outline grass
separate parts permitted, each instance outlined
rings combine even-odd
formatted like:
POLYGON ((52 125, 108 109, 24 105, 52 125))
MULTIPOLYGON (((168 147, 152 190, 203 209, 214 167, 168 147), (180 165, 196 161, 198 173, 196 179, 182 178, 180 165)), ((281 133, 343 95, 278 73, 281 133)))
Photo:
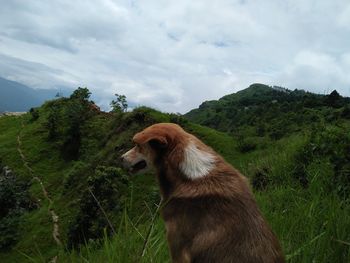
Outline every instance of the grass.
POLYGON ((169 262, 169 256, 166 242, 164 237, 165 235, 163 222, 159 217, 157 212, 153 213, 151 208, 147 215, 141 215, 137 218, 133 220, 128 216, 127 210, 125 210, 118 226, 115 234, 112 239, 108 238, 106 234, 102 241, 98 242, 90 241, 83 247, 81 251, 73 251, 69 253, 65 253, 63 252, 61 260, 63 262, 93 262, 97 263, 102 262, 113 262, 117 263, 130 262, 142 262, 146 263, 153 262, 169 262))
MULTIPOLYGON (((290 179, 290 173, 292 166, 292 155, 298 151, 305 142, 304 136, 293 136, 288 140, 282 140, 272 148, 263 150, 269 155, 260 154, 261 159, 256 158, 259 154, 253 153, 248 156, 236 156, 236 160, 240 161, 243 168, 249 171, 249 166, 257 167, 264 165, 272 167, 272 175, 279 184, 271 186, 265 191, 255 193, 257 201, 263 213, 281 242, 285 252, 288 262, 306 262, 350 262, 350 206, 339 198, 335 192, 329 190, 329 176, 332 172, 330 165, 326 160, 316 160, 309 167, 307 172, 310 183, 308 188, 304 189, 290 179), (248 163, 252 158, 254 162, 248 163)), ((152 238, 157 241, 150 246, 151 252, 147 258, 136 258, 130 255, 139 255, 142 248, 145 231, 144 225, 149 226, 151 219, 151 215, 147 221, 139 226, 135 227, 136 224, 129 221, 129 227, 125 227, 128 231, 115 235, 112 240, 104 239, 104 245, 98 250, 98 254, 91 252, 92 247, 88 245, 84 248, 90 250, 90 254, 86 255, 83 261, 81 255, 74 253, 70 255, 71 262, 96 262, 102 261, 113 262, 168 262, 164 230, 161 220, 157 217, 152 238), (108 261, 105 255, 114 255, 112 261, 108 261), (158 251, 164 252, 158 255, 158 251), (128 251, 126 256, 124 250, 128 251), (123 261, 118 261, 120 257, 123 261)), ((210 134, 203 134, 203 138, 211 141, 217 134, 213 131, 205 131, 210 134)), ((223 147, 222 152, 234 145, 226 142, 223 147)), ((232 164, 236 161, 231 159, 232 164)))
MULTIPOLYGON (((300 188, 286 187, 281 187, 265 192, 256 193, 256 197, 261 209, 275 232, 280 239, 285 252, 288 262, 308 263, 313 262, 350 262, 350 247, 348 242, 350 230, 350 208, 345 206, 335 194, 326 195, 318 189, 323 186, 315 179, 310 186, 310 192, 300 188)), ((92 243, 86 245, 80 253, 74 251, 68 254, 63 254, 62 262, 161 262, 169 262, 169 257, 165 237, 164 227, 162 221, 157 214, 149 214, 146 222, 140 219, 144 216, 134 221, 127 216, 129 212, 125 211, 116 235, 112 239, 105 237, 101 244, 92 243), (145 240, 153 217, 155 217, 154 225, 146 247, 146 253, 142 256, 145 240)))
MULTIPOLYGON (((333 171, 328 158, 315 159, 306 169, 309 184, 308 188, 302 188, 292 177, 292 172, 295 165, 293 157, 305 143, 307 137, 300 133, 291 135, 273 143, 267 139, 254 151, 243 154, 237 150, 237 141, 227 134, 185 121, 184 128, 195 134, 225 157, 228 161, 249 177, 254 176, 255 171, 263 167, 268 167, 270 182, 266 189, 255 193, 257 201, 263 213, 280 240, 289 262, 350 262, 350 204, 339 198, 332 186, 331 179, 333 171)), ((157 212, 157 187, 153 175, 132 176, 126 204, 114 224, 116 234, 111 237, 106 233, 103 239, 99 241, 87 240, 85 245, 79 250, 68 251, 65 247, 57 248, 51 238, 52 225, 47 210, 49 205, 43 199, 40 188, 34 181, 30 189, 34 198, 42 200, 40 208, 22 215, 21 238, 12 251, 0 252, 1 262, 47 262, 58 254, 58 262, 170 262, 163 223, 157 212)), ((63 184, 65 176, 73 169, 75 162, 63 161, 55 144, 47 141, 47 133, 43 126, 43 119, 31 123, 28 116, 22 117, 0 117, 0 159, 12 168, 24 179, 31 180, 30 175, 23 165, 17 150, 17 136, 20 132, 22 121, 26 124, 21 133, 23 151, 35 174, 41 177, 54 202, 55 210, 60 217, 60 227, 64 243, 66 242, 69 223, 73 218, 76 199, 79 195, 80 189, 63 194, 63 184)), ((143 127, 133 122, 125 129, 118 132, 112 129, 118 121, 101 116, 97 116, 85 125, 82 156, 84 162, 112 163, 119 154, 115 149, 129 148, 132 135, 143 127), (92 130, 98 130, 96 135, 92 130)), ((152 115, 153 120, 170 121, 169 116, 152 111, 147 116, 152 115)), ((87 178, 81 177, 79 181, 84 182, 87 178)))

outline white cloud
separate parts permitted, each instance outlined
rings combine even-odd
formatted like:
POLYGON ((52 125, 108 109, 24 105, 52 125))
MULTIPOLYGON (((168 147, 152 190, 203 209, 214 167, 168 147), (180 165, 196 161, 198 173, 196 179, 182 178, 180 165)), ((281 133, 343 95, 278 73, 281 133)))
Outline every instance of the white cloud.
POLYGON ((255 82, 261 82, 273 85, 282 85, 292 89, 301 88, 320 93, 334 89, 350 97, 350 68, 349 5, 346 0, 323 0, 253 1, 249 0, 189 1, 185 0, 169 1, 147 0, 138 2, 125 0, 81 1, 56 0, 48 1, 17 1, 4 1, 0 10, 0 75, 35 87, 76 86, 88 86, 96 96, 96 101, 107 106, 115 93, 127 95, 130 105, 148 105, 165 111, 184 112, 199 105, 204 100, 216 99, 222 96, 242 89, 255 82))
POLYGON ((299 52, 293 61, 280 76, 280 81, 289 86, 300 89, 305 87, 310 91, 323 94, 329 94, 332 90, 337 89, 342 94, 349 94, 350 89, 349 66, 349 54, 345 54, 338 58, 319 52, 315 52, 308 50, 299 52))
POLYGON ((344 27, 344 28, 349 30, 350 28, 350 4, 348 4, 341 12, 337 18, 337 20, 336 20, 339 26, 344 27))

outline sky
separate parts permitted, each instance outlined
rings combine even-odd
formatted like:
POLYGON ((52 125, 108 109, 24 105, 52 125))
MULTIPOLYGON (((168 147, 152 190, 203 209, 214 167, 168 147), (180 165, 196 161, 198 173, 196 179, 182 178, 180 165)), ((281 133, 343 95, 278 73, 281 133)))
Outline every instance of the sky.
POLYGON ((200 105, 204 100, 213 100, 248 87, 251 83, 261 83, 295 89, 301 89, 326 95, 335 89, 342 95, 350 96, 350 2, 346 0, 204 0, 198 1, 178 0, 174 1, 156 0, 124 1, 98 0, 0 0, 0 77, 20 82, 34 88, 46 88, 87 86, 91 90, 100 106, 107 108, 115 93, 126 95, 130 106, 146 105, 167 112, 185 112, 200 105))

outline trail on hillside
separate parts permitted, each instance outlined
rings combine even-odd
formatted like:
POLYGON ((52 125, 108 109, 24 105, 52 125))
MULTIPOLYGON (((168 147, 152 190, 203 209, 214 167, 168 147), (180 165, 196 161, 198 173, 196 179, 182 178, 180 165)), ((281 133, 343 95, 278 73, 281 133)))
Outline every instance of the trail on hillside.
MULTIPOLYGON (((55 212, 53 208, 53 202, 49 195, 47 190, 44 185, 40 177, 36 176, 32 168, 30 167, 22 150, 22 145, 21 136, 24 126, 23 119, 21 126, 22 124, 21 130, 19 133, 17 137, 17 150, 19 153, 21 157, 22 161, 24 165, 31 175, 33 179, 39 183, 45 198, 49 202, 49 206, 48 211, 51 217, 52 223, 53 223, 53 227, 52 236, 57 246, 61 246, 62 244, 61 239, 60 241, 59 224, 59 217, 55 212)), ((57 260, 57 256, 56 256, 49 262, 56 262, 57 260)))

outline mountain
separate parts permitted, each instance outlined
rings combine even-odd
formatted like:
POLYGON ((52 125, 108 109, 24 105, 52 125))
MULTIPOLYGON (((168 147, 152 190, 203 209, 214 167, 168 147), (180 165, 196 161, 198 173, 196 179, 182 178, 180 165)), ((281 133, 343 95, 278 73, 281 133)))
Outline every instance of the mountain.
POLYGON ((49 99, 53 99, 60 90, 58 89, 33 89, 23 84, 0 77, 0 112, 8 111, 11 112, 16 112, 27 111, 31 108, 40 106, 43 102, 49 99))
POLYGON ((272 136, 281 137, 285 133, 299 130, 304 127, 307 127, 314 123, 332 118, 337 118, 336 114, 342 114, 346 115, 350 103, 350 99, 342 97, 335 91, 328 95, 323 95, 315 94, 301 90, 295 90, 293 91, 279 87, 260 84, 253 84, 247 88, 236 93, 225 96, 217 100, 203 102, 197 109, 192 110, 184 115, 189 120, 196 123, 208 126, 212 128, 227 132, 236 133, 243 132, 252 135, 262 136, 268 134, 272 136), (277 129, 279 134, 274 133, 277 129))
MULTIPOLYGON (((135 133, 154 123, 163 122, 177 123, 211 147, 248 178, 250 182, 261 211, 280 240, 289 263, 327 262, 349 262, 350 252, 348 245, 350 237, 350 110, 346 104, 347 100, 334 91, 328 96, 321 96, 300 91, 290 91, 257 84, 243 91, 227 96, 220 100, 204 103, 205 115, 202 108, 193 111, 193 118, 199 117, 206 122, 206 112, 223 119, 216 123, 224 132, 200 125, 175 114, 167 114, 145 107, 136 108, 131 112, 102 112, 88 99, 89 93, 76 90, 70 98, 61 98, 46 102, 40 107, 19 117, 8 116, 0 117, 0 262, 100 262, 129 263, 170 262, 165 233, 165 227, 159 215, 161 207, 157 182, 153 173, 129 175, 121 166, 120 155, 133 146, 132 138, 135 133), (228 123, 230 110, 236 124, 228 123)), ((208 118, 211 126, 215 118, 208 118)))

